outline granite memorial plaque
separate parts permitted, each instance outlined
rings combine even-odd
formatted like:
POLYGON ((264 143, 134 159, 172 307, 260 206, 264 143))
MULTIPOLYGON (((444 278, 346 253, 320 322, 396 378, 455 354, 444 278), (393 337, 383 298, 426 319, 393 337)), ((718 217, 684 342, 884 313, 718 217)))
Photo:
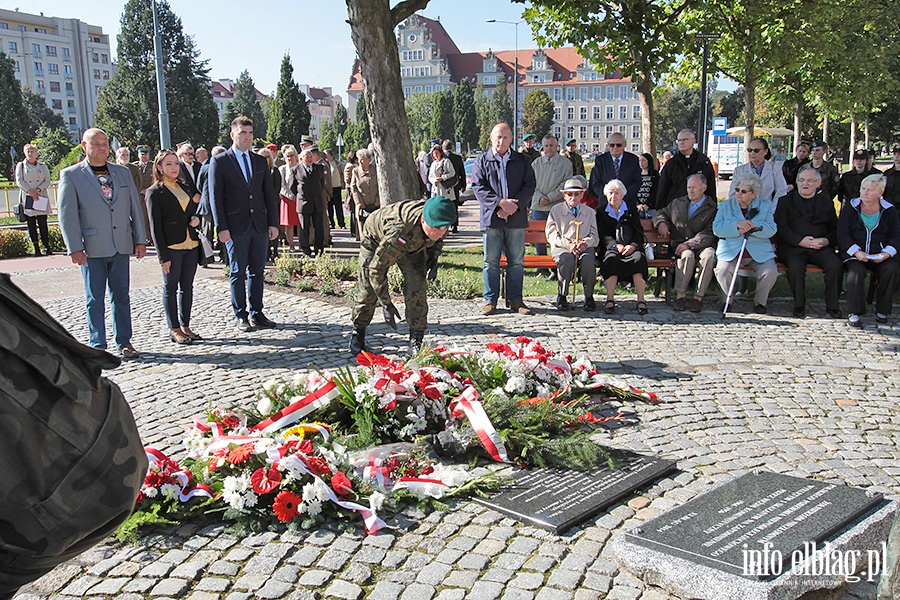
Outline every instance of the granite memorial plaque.
POLYGON ((760 581, 770 580, 792 570, 792 566, 803 562, 833 535, 884 504, 883 495, 856 488, 773 473, 761 472, 746 474, 695 498, 625 533, 625 541, 745 578, 760 581))
POLYGON ((612 450, 611 454, 615 462, 614 469, 606 465, 585 471, 557 469, 536 469, 519 471, 513 476, 514 481, 489 498, 475 498, 476 501, 512 517, 558 534, 588 519, 633 491, 674 470, 676 466, 676 461, 641 455, 626 451, 612 450))

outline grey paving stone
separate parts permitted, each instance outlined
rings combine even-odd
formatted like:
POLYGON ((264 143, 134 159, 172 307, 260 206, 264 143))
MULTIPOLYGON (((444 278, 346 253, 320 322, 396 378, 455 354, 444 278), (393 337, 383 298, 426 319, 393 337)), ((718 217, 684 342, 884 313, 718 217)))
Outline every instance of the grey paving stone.
POLYGON ((467 554, 459 560, 456 566, 462 569, 481 571, 485 568, 489 561, 488 557, 478 554, 467 554))
POLYGON ((535 556, 531 558, 523 565, 523 569, 537 572, 544 573, 552 568, 556 565, 557 560, 551 557, 545 556, 535 556))
POLYGON ((512 541, 507 548, 508 552, 516 554, 530 555, 536 551, 540 545, 540 541, 535 538, 518 536, 512 541))
POLYGON ((180 597, 184 596, 189 587, 189 583, 183 579, 168 578, 160 581, 156 584, 150 592, 150 596, 157 596, 180 597))
POLYGON ((403 592, 405 588, 405 586, 396 583, 384 581, 378 581, 375 585, 369 595, 367 600, 397 600, 403 592))
POLYGON ((195 590, 213 592, 224 592, 228 590, 231 585, 231 581, 229 579, 220 577, 205 577, 200 579, 194 588, 195 590))
POLYGON ((624 586, 614 586, 606 596, 606 600, 638 600, 642 593, 640 589, 624 586))
POLYGON ((314 569, 312 570, 305 570, 299 577, 297 584, 303 586, 319 587, 330 581, 333 575, 330 571, 314 569))
POLYGON ((431 586, 437 586, 443 581, 451 571, 451 567, 446 564, 437 562, 425 565, 420 571, 416 579, 416 583, 424 584, 431 586))
POLYGON ((479 573, 475 571, 461 570, 463 571, 451 571, 442 583, 443 586, 454 588, 458 588, 471 589, 479 577, 479 573))
POLYGON ((157 583, 157 579, 143 578, 136 578, 130 580, 122 589, 123 592, 132 592, 142 594, 148 591, 157 583))
POLYGON ((463 600, 466 596, 466 589, 450 588, 445 588, 436 596, 436 600, 463 600))
POLYGON ((236 575, 240 568, 240 565, 222 560, 220 560, 211 564, 208 568, 208 573, 215 575, 226 575, 231 576, 236 575))
POLYGON ((509 583, 510 588, 520 588, 526 590, 535 590, 542 586, 544 582, 544 578, 542 574, 536 573, 518 573, 509 583))
POLYGON ((372 577, 372 569, 362 564, 352 563, 340 574, 341 578, 347 581, 361 585, 368 584, 372 577))
POLYGON ((166 576, 171 571, 175 568, 175 564, 159 561, 146 565, 140 572, 141 577, 154 577, 158 578, 166 576))
POLYGON ((507 588, 502 596, 502 600, 532 600, 535 596, 534 592, 519 588, 507 588))
POLYGON ((436 592, 435 587, 420 582, 416 582, 409 585, 401 596, 401 600, 431 600, 436 592))
POLYGON ((293 555, 289 557, 288 562, 304 567, 311 566, 318 558, 322 553, 322 549, 314 546, 305 546, 298 549, 293 555))
POLYGON ((193 561, 189 561, 175 567, 169 574, 169 577, 174 577, 193 580, 198 578, 205 569, 205 565, 193 561))
POLYGON ((338 598, 342 600, 356 600, 362 597, 364 590, 359 586, 352 583, 340 580, 334 580, 325 591, 324 596, 327 598, 338 598))
POLYGON ((497 557, 494 563, 495 567, 513 571, 519 570, 527 560, 527 556, 506 552, 497 557))
POLYGON ((234 583, 233 589, 238 590, 248 590, 254 592, 262 587, 267 582, 268 577, 264 575, 254 574, 246 574, 238 578, 234 583))
POLYGON ((470 593, 466 596, 467 600, 492 600, 499 598, 504 589, 504 585, 496 582, 482 581, 477 581, 472 587, 470 593))
POLYGON ((444 549, 435 557, 435 561, 447 564, 454 564, 458 559, 464 555, 464 552, 456 549, 444 549))
POLYGON ((261 588, 255 592, 255 597, 265 600, 271 600, 284 597, 293 589, 293 585, 287 582, 271 579, 261 588))
POLYGON ((90 588, 86 594, 87 595, 115 595, 128 583, 129 579, 127 578, 105 578, 96 585, 90 588))
POLYGON ((537 595, 535 596, 536 600, 569 600, 573 598, 574 594, 573 592, 548 587, 544 587, 538 591, 537 595))
POLYGON ((333 571, 340 571, 351 558, 350 553, 333 550, 327 550, 324 555, 320 558, 316 564, 317 567, 333 571))

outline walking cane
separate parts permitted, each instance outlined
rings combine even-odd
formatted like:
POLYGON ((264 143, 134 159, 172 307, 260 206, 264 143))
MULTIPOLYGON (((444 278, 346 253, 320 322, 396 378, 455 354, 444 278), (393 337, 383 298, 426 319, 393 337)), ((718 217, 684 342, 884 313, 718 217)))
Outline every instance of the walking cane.
POLYGON ((724 309, 722 314, 722 318, 725 318, 733 296, 733 292, 737 279, 739 275, 740 267, 749 237, 750 234, 761 230, 763 227, 757 227, 746 232, 743 237, 742 246, 737 258, 737 262, 731 282, 728 290, 724 309))
MULTIPOLYGON (((574 305, 577 292, 577 283, 578 279, 577 275, 579 270, 579 262, 580 256, 576 254, 575 257, 576 263, 575 268, 573 273, 572 288, 573 297, 572 302, 574 305)), ((580 226, 584 223, 580 221, 571 220, 569 224, 572 225, 573 223, 576 227, 576 243, 581 242, 580 233, 580 226)))

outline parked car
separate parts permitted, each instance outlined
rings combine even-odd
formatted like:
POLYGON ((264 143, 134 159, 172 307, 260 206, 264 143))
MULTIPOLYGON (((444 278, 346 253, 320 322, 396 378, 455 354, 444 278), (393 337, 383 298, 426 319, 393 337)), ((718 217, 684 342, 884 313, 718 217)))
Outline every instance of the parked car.
POLYGON ((474 192, 472 188, 472 172, 475 158, 470 158, 464 161, 466 181, 466 188, 462 193, 460 198, 464 200, 474 199, 474 192))

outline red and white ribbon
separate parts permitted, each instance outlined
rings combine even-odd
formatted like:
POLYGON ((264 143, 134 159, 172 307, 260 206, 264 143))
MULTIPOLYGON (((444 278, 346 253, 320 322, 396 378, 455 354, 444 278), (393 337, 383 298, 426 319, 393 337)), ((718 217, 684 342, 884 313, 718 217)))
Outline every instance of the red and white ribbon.
MULTIPOLYGON (((170 474, 180 483, 179 501, 185 502, 195 497, 200 497, 215 498, 215 492, 207 486, 202 484, 193 483, 193 474, 187 470, 181 470, 170 474)), ((145 450, 150 466, 159 461, 169 461, 168 457, 163 453, 157 449, 147 447, 145 450)))
POLYGON ((461 411, 467 418, 485 448, 492 458, 497 461, 508 461, 507 451, 498 433, 484 410, 482 403, 478 399, 478 393, 473 386, 468 386, 461 394, 452 400, 450 406, 455 416, 459 415, 461 411))
POLYGON ((337 385, 332 381, 330 381, 319 389, 290 404, 286 407, 263 421, 251 427, 251 431, 259 431, 267 433, 285 428, 318 409, 328 405, 332 400, 340 395, 337 385))

